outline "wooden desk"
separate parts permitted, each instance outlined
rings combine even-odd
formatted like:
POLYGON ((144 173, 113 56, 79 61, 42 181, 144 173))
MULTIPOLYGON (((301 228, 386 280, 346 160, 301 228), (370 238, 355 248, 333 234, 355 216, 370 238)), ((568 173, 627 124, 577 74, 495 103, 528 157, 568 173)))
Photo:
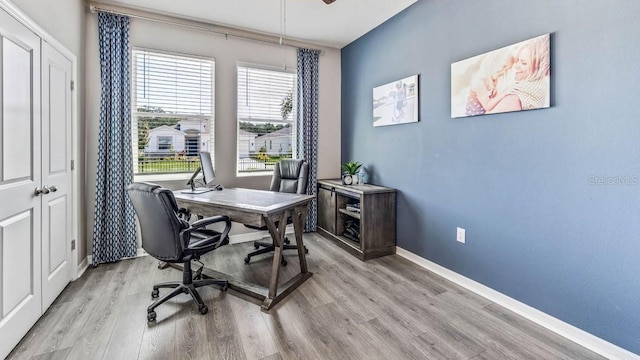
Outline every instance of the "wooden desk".
MULTIPOLYGON (((203 269, 203 275, 212 278, 227 278, 230 288, 263 301, 261 307, 263 311, 269 310, 312 275, 307 268, 302 235, 307 213, 308 204, 313 200, 315 196, 236 188, 226 188, 221 191, 213 191, 201 194, 183 194, 178 191, 173 192, 179 207, 183 207, 195 214, 206 216, 227 215, 235 222, 261 227, 266 226, 276 246, 273 258, 272 269, 269 288, 246 282, 207 268, 203 269), (292 217, 300 265, 300 273, 283 285, 278 294, 278 281, 281 262, 282 248, 288 216, 292 217), (282 224, 281 228, 276 227, 275 222, 282 224)), ((181 264, 168 264, 170 266, 182 269, 181 264)))

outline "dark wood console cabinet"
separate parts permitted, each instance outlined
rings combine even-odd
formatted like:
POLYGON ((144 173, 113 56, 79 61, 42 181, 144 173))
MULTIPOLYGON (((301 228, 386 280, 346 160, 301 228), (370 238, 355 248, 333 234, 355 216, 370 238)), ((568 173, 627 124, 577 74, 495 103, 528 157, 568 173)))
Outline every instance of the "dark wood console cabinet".
POLYGON ((391 254, 395 254, 396 250, 396 189, 372 185, 342 185, 339 179, 332 180, 318 180, 318 232, 363 261, 391 254), (359 204, 360 212, 347 210, 347 207, 351 208, 359 204), (357 234, 354 229, 359 229, 359 238, 357 234))

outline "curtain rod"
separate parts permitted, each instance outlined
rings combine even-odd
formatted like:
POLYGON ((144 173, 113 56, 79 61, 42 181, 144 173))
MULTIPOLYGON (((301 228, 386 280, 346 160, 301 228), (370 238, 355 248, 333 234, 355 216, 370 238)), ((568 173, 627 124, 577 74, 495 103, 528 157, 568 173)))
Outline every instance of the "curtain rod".
MULTIPOLYGON (((271 35, 261 35, 265 37, 250 36, 251 31, 246 31, 247 34, 238 33, 235 29, 217 29, 209 27, 210 26, 221 28, 221 26, 212 24, 206 24, 209 26, 202 26, 194 25, 184 22, 167 20, 146 15, 135 14, 130 12, 114 10, 101 7, 93 3, 89 3, 89 9, 91 13, 101 12, 130 17, 142 20, 170 25, 206 32, 213 33, 225 36, 225 38, 232 37, 244 40, 260 42, 275 45, 289 47, 297 49, 307 49, 319 51, 322 56, 325 50, 315 48, 307 47, 294 40, 288 43, 281 38, 275 37, 271 35)), ((191 20, 185 20, 189 22, 197 23, 197 21, 191 20)), ((145 11, 139 10, 135 10, 144 13, 145 11)), ((171 16, 164 16, 170 18, 174 18, 171 16)))

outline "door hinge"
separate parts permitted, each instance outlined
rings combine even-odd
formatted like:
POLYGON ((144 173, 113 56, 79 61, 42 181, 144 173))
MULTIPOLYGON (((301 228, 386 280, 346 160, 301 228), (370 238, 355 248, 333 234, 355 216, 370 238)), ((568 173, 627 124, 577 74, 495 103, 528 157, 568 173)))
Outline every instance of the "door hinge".
POLYGON ((70 164, 72 172, 75 168, 75 160, 71 160, 71 164, 70 164))
POLYGON ((76 246, 76 241, 74 238, 71 242, 71 250, 75 250, 76 246))
POLYGON ((74 91, 75 87, 75 81, 71 80, 70 83, 70 87, 71 91, 74 91))

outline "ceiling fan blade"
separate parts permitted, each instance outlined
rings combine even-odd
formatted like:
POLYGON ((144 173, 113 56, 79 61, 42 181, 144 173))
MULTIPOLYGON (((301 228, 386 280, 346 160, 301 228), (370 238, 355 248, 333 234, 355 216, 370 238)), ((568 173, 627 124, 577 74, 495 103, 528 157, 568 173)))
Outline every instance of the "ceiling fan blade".
POLYGON ((326 3, 324 4, 330 4, 334 2, 336 0, 322 0, 326 3))

